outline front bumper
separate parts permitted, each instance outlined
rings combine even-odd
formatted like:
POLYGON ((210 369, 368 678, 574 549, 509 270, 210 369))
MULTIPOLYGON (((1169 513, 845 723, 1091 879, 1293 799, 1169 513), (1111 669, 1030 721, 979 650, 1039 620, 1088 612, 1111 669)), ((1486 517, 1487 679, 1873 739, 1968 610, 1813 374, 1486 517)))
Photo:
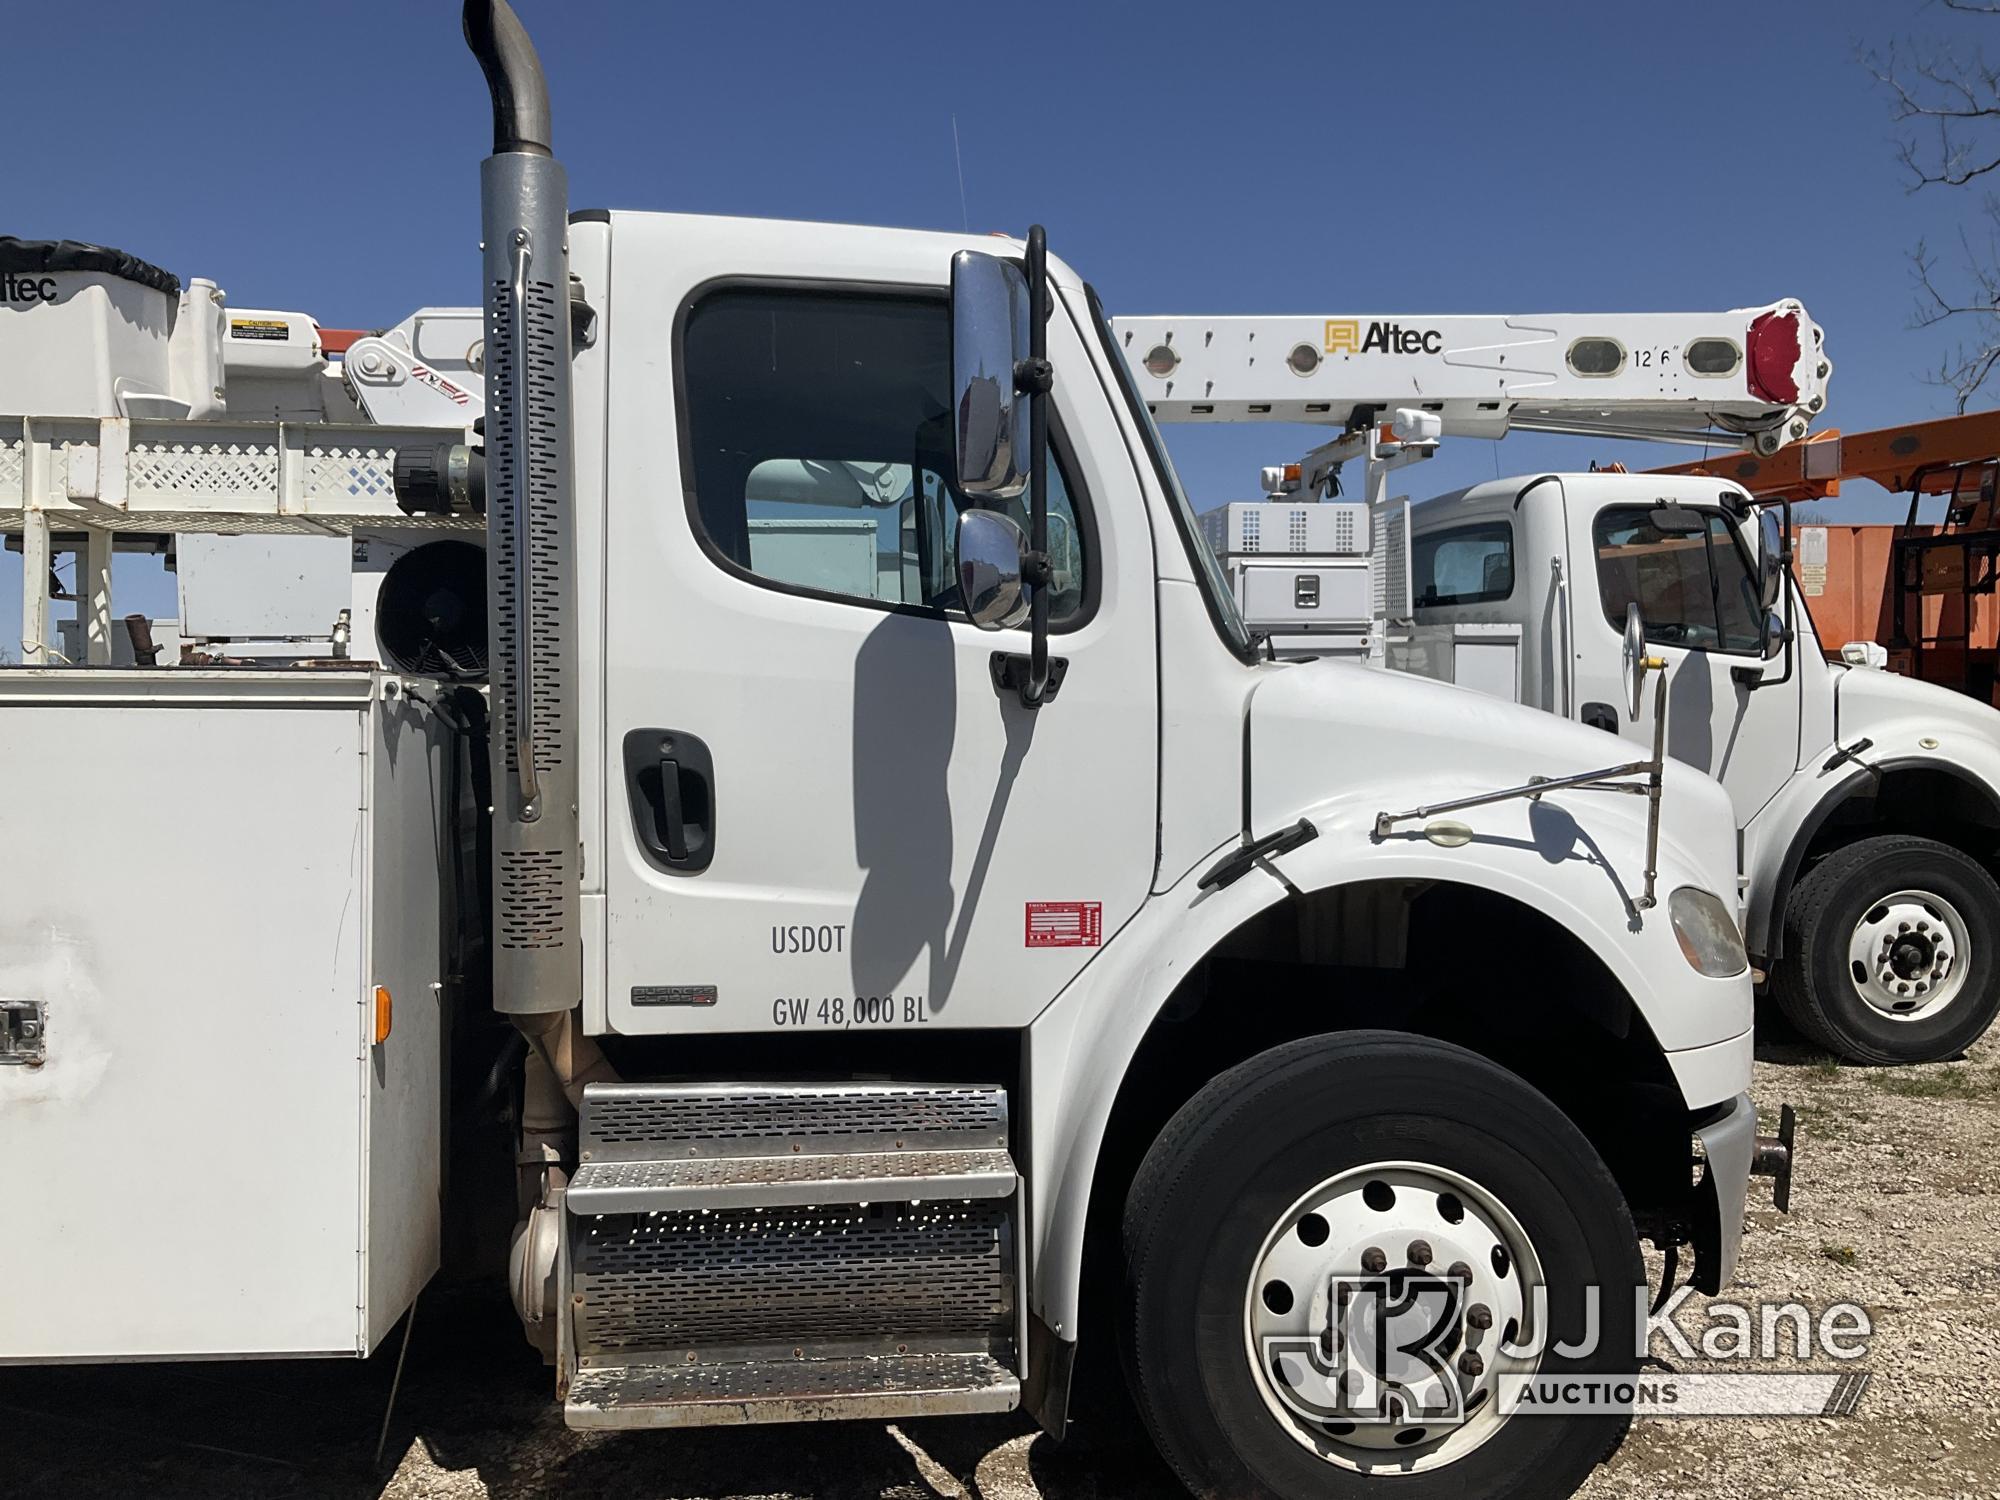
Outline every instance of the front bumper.
POLYGON ((1705 1156, 1703 1176, 1695 1188, 1694 1221, 1695 1266, 1690 1281, 1699 1291, 1716 1296, 1732 1282, 1739 1258, 1750 1179, 1754 1175, 1775 1178, 1774 1203, 1780 1212, 1789 1213, 1797 1115, 1790 1105, 1783 1106, 1778 1136, 1758 1136, 1756 1108, 1747 1093, 1737 1096, 1694 1131, 1705 1156))
POLYGON ((1718 1295, 1733 1281, 1740 1253, 1751 1170, 1757 1146, 1755 1107, 1748 1093, 1738 1095, 1713 1119, 1695 1130, 1705 1156, 1703 1175, 1695 1190, 1694 1221, 1695 1266, 1690 1281, 1703 1294, 1718 1295))

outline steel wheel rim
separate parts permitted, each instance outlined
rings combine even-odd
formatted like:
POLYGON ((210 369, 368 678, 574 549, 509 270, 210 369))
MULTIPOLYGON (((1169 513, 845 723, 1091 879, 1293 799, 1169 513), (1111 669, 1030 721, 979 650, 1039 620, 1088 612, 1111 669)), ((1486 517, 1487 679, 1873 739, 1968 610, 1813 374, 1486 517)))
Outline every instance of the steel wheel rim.
MULTIPOLYGON (((1275 1418, 1297 1442, 1330 1463, 1361 1472, 1406 1473, 1442 1468, 1475 1450, 1506 1423, 1497 1390, 1502 1376, 1532 1375, 1540 1366, 1543 1269, 1524 1228, 1498 1197, 1461 1173, 1426 1163, 1390 1162, 1360 1166, 1331 1177, 1298 1198, 1267 1234, 1253 1263, 1244 1302, 1245 1350, 1260 1394, 1275 1418), (1309 1410, 1312 1378, 1298 1350, 1316 1346, 1322 1370, 1333 1369, 1329 1313, 1340 1281, 1370 1276, 1371 1249, 1386 1256, 1385 1276, 1411 1267, 1428 1250, 1427 1274, 1455 1278, 1468 1271, 1456 1338, 1443 1341, 1464 1414, 1457 1421, 1426 1420, 1396 1403, 1392 1422, 1330 1420, 1309 1410), (1500 1352, 1510 1345, 1536 1352, 1512 1356, 1500 1352), (1289 1298, 1268 1290, 1275 1282, 1291 1294, 1289 1298)), ((1407 1387, 1423 1404, 1442 1394, 1435 1381, 1407 1387)))
POLYGON ((1848 956, 1849 977, 1858 995, 1872 1010, 1895 1022, 1909 1022, 1931 1018, 1956 1001, 1963 991, 1971 957, 1968 926, 1955 905, 1933 892, 1904 888, 1877 901, 1864 910, 1851 932, 1848 956))

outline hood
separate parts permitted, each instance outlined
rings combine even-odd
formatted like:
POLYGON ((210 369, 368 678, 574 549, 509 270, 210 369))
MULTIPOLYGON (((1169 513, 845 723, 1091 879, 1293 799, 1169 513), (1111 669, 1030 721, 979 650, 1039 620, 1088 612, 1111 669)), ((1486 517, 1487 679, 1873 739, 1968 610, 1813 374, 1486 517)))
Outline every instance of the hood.
POLYGON ((1924 681, 1872 668, 1849 666, 1836 671, 1836 739, 1844 745, 1864 736, 1876 739, 1870 758, 1890 758, 1936 753, 1963 754, 1965 737, 1971 736, 1977 749, 1991 750, 2000 743, 2000 711, 1976 699, 1924 681), (1919 743, 1926 738, 1939 742, 1931 745, 1919 743))
MULTIPOLYGON (((1525 785, 1534 777, 1561 778, 1644 758, 1645 748, 1614 735, 1473 690, 1401 673, 1325 659, 1271 670, 1250 699, 1249 832, 1263 835, 1322 808, 1371 826, 1374 814, 1525 785)), ((1691 767, 1669 761, 1663 787, 1661 836, 1713 882, 1713 889, 1735 905, 1736 827, 1732 803, 1720 785, 1691 767)), ((1624 822, 1645 816, 1643 799, 1585 792, 1565 801, 1583 822, 1593 799, 1603 798, 1605 821, 1624 822)))

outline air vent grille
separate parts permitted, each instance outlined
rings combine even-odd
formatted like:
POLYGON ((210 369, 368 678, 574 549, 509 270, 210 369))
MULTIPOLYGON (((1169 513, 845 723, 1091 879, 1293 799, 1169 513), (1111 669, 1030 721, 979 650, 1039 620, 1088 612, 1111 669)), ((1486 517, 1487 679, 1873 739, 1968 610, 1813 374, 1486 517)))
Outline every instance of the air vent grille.
MULTIPOLYGON (((566 631, 564 549, 559 494, 560 454, 567 450, 567 434, 559 432, 555 356, 566 344, 559 331, 562 307, 550 282, 530 281, 527 286, 527 406, 531 453, 542 456, 527 472, 530 631, 534 650, 531 673, 537 770, 545 774, 566 763, 570 753, 566 685, 561 669, 566 631)), ((514 618, 523 605, 516 583, 516 519, 513 507, 499 498, 515 494, 517 457, 508 420, 489 422, 487 460, 496 502, 489 510, 490 539, 495 552, 491 573, 499 632, 493 644, 493 680, 498 688, 500 738, 509 775, 515 773, 514 618)), ((512 412, 515 374, 511 353, 515 342, 511 288, 503 282, 494 285, 487 376, 488 411, 512 412)))
POLYGON ((569 884, 568 862, 560 853, 544 851, 500 851, 497 857, 500 900, 497 906, 498 946, 509 949, 554 949, 563 947, 566 934, 566 895, 569 884))

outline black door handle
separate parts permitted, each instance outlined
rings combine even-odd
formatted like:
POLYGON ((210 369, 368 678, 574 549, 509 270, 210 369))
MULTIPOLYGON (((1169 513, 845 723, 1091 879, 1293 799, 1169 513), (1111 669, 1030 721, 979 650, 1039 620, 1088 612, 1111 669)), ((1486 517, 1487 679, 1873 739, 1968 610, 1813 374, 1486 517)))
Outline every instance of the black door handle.
POLYGON ((1592 701, 1583 704, 1580 716, 1582 724, 1616 734, 1619 730, 1619 716, 1615 707, 1608 703, 1592 701))
POLYGON ((664 870, 691 874, 706 869, 712 860, 715 838, 715 800, 712 756, 706 744, 697 737, 678 730, 645 728, 628 731, 623 742, 623 757, 636 838, 651 863, 664 870))

